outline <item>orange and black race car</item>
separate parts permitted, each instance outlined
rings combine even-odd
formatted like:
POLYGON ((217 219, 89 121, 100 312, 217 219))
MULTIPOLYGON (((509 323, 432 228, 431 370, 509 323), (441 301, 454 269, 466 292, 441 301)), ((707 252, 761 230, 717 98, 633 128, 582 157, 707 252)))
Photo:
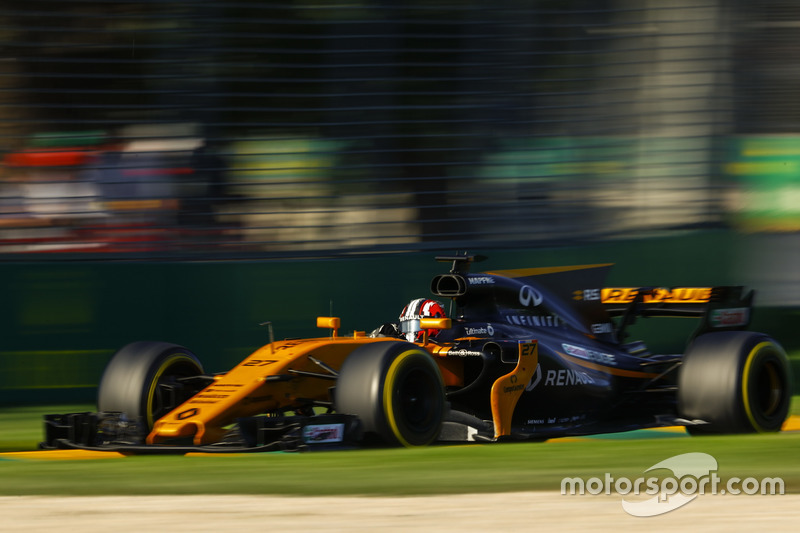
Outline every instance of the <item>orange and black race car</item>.
POLYGON ((452 263, 450 271, 434 278, 430 287, 434 299, 413 300, 402 313, 399 323, 386 323, 372 332, 342 333, 338 317, 317 317, 317 326, 330 332, 324 337, 269 342, 226 373, 208 375, 195 355, 184 347, 161 342, 137 342, 121 348, 107 365, 98 390, 98 412, 46 416, 44 448, 94 448, 146 453, 182 453, 188 451, 252 451, 352 446, 373 442, 418 447, 441 441, 541 440, 559 436, 594 434, 668 425, 685 425, 691 434, 779 431, 788 414, 792 387, 788 359, 780 344, 763 334, 748 331, 753 295, 737 287, 618 288, 602 286, 611 264, 469 273, 473 256, 458 255, 436 259, 452 263), (628 342, 628 329, 639 316, 697 316, 699 325, 683 354, 653 354, 642 341, 628 342))

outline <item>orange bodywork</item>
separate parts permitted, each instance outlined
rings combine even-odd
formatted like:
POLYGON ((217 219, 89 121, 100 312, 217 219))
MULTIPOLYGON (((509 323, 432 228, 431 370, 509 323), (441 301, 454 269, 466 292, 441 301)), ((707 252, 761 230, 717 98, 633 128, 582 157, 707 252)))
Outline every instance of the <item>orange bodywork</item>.
POLYGON ((310 358, 316 359, 336 370, 340 368, 345 358, 355 349, 364 344, 394 340, 390 338, 371 338, 355 335, 351 337, 331 337, 273 342, 257 350, 227 373, 216 378, 215 382, 157 421, 147 439, 148 444, 160 443, 176 438, 192 437, 195 445, 217 442, 225 432, 225 427, 239 418, 295 406, 299 408, 306 404, 305 400, 329 401, 328 390, 334 382, 318 378, 297 379, 301 372, 325 374, 325 370, 310 358))
POLYGON ((490 402, 493 419, 495 438, 511 435, 511 422, 514 410, 518 401, 532 377, 538 365, 538 345, 535 341, 519 342, 519 356, 517 365, 513 371, 497 379, 492 386, 490 402))
MULTIPOLYGON (((372 343, 398 341, 391 337, 368 337, 362 332, 356 332, 351 336, 338 336, 339 319, 334 317, 319 317, 317 327, 333 329, 330 337, 279 341, 271 343, 257 350, 227 373, 215 377, 215 381, 173 410, 156 421, 146 440, 148 444, 164 443, 176 439, 190 439, 196 446, 218 442, 224 435, 227 427, 239 418, 253 416, 272 411, 299 409, 310 406, 310 401, 322 402, 331 401, 330 389, 334 384, 335 375, 349 354, 361 346, 372 343)), ((518 399, 537 364, 537 354, 535 341, 520 344, 520 358, 516 369, 496 381, 491 397, 496 436, 508 434, 510 421, 518 399)), ((438 366, 446 386, 463 386, 463 360, 459 358, 446 358, 448 347, 433 343, 425 336, 418 345, 430 352, 438 366)), ((430 323, 426 321, 422 326, 450 327, 449 318, 446 322, 430 323)))

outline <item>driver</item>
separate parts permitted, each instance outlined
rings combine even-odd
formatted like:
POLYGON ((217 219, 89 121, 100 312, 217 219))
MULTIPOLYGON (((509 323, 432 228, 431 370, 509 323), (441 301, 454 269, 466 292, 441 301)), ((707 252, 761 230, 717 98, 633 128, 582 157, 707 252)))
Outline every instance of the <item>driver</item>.
MULTIPOLYGON (((420 318, 446 318, 446 313, 441 303, 435 300, 419 298, 412 301, 404 308, 399 317, 400 323, 400 333, 410 342, 421 341, 423 337, 423 333, 420 328, 420 318)), ((437 329, 427 329, 428 338, 433 338, 441 331, 437 329)))
MULTIPOLYGON (((404 308, 399 317, 399 324, 390 323, 382 325, 370 334, 371 337, 387 336, 398 337, 402 337, 410 342, 421 341, 423 337, 423 332, 420 327, 420 318, 446 318, 446 313, 442 304, 435 300, 420 298, 411 301, 404 308)), ((441 331, 437 329, 428 329, 427 332, 429 338, 435 337, 441 331)))

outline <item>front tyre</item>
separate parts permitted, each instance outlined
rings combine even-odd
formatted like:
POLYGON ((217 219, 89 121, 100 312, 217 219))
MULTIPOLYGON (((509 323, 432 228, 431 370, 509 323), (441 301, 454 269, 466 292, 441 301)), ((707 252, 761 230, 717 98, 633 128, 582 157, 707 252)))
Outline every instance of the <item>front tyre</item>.
POLYGON ((770 337, 758 333, 741 331, 708 333, 697 337, 689 347, 684 355, 678 378, 678 412, 684 418, 705 420, 708 424, 686 427, 691 434, 767 432, 779 431, 788 414, 792 392, 791 373, 788 359, 782 347, 770 337))
POLYGON ((353 351, 347 358, 340 369, 334 397, 336 412, 355 415, 360 419, 365 433, 379 436, 385 443, 409 447, 430 445, 440 433, 445 411, 444 385, 437 365, 426 351, 412 343, 389 341, 366 344, 353 351))
POLYGON ((203 375, 203 368, 197 357, 183 346, 162 342, 141 341, 126 345, 115 354, 105 368, 98 390, 98 410, 102 412, 122 412, 130 419, 140 419, 148 433, 156 421, 192 396, 197 391, 180 379, 203 375))

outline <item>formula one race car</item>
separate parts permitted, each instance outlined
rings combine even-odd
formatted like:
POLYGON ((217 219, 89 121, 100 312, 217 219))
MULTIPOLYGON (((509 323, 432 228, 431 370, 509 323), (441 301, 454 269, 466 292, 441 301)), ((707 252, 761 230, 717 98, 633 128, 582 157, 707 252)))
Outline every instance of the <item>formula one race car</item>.
POLYGON ((331 331, 329 337, 274 341, 252 353, 228 373, 207 375, 197 357, 184 347, 160 342, 137 342, 124 347, 111 358, 98 387, 98 412, 46 416, 44 448, 97 448, 146 453, 293 449, 355 445, 377 441, 389 445, 420 446, 442 441, 544 440, 552 437, 612 432, 667 425, 684 425, 691 434, 779 431, 787 416, 792 388, 788 359, 781 346, 766 335, 747 331, 753 298, 739 287, 604 288, 602 283, 611 265, 601 265, 469 273, 474 257, 458 255, 436 259, 453 263, 449 272, 433 278, 430 288, 435 297, 451 300, 449 313, 439 300, 417 299, 405 308, 399 323, 387 323, 373 331, 341 335, 338 317, 318 317, 317 326, 331 331), (699 325, 683 355, 653 355, 642 341, 627 342, 627 331, 638 316, 698 317, 699 325))

